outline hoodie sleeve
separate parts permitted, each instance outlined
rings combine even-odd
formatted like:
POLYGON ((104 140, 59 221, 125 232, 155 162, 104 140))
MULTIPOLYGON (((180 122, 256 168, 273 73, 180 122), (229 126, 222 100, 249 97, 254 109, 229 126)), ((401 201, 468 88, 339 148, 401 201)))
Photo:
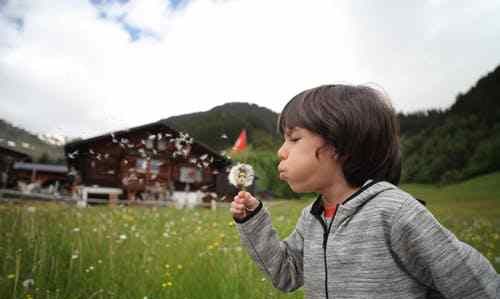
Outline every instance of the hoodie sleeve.
POLYGON ((440 224, 427 209, 415 200, 407 199, 393 218, 391 230, 391 246, 396 258, 402 265, 416 280, 432 289, 436 290, 446 298, 500 298, 500 277, 487 259, 476 250, 467 244, 459 240, 449 231, 440 224))
POLYGON ((286 292, 290 292, 302 286, 303 284, 303 233, 304 209, 294 230, 284 241, 280 240, 276 231, 272 226, 270 213, 264 208, 246 222, 237 224, 240 235, 241 242, 258 266, 271 280, 274 286, 279 289, 286 292))

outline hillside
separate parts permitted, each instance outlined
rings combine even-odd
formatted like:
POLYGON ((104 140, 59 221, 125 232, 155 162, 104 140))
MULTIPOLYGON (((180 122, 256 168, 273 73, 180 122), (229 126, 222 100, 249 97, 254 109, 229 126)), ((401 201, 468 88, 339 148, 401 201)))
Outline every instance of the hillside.
POLYGON ((14 125, 4 120, 0 119, 0 145, 6 147, 28 154, 36 161, 42 159, 42 162, 61 162, 64 156, 63 150, 61 146, 51 144, 41 139, 36 135, 14 125))
POLYGON ((446 183, 459 181, 483 174, 489 173, 500 170, 500 66, 479 80, 476 84, 465 93, 458 95, 456 101, 448 110, 407 116, 406 119, 413 121, 413 126, 406 127, 406 135, 403 129, 404 123, 402 123, 403 174, 402 181, 428 183, 446 183))
POLYGON ((278 114, 266 108, 254 104, 233 102, 218 106, 208 111, 194 113, 171 117, 163 120, 162 121, 178 130, 187 132, 197 140, 208 145, 216 150, 224 150, 231 147, 239 135, 242 129, 247 129, 248 143, 255 149, 276 149, 281 141, 280 137, 276 131, 276 126, 278 114))

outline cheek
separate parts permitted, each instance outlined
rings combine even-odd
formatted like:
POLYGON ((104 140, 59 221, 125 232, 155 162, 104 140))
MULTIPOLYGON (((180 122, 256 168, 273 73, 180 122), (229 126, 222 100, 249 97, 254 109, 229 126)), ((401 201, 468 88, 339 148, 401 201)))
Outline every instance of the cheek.
POLYGON ((303 159, 297 161, 293 168, 290 169, 289 178, 289 182, 291 186, 295 186, 295 188, 301 188, 301 186, 305 186, 315 182, 318 178, 318 173, 320 166, 317 160, 303 159))

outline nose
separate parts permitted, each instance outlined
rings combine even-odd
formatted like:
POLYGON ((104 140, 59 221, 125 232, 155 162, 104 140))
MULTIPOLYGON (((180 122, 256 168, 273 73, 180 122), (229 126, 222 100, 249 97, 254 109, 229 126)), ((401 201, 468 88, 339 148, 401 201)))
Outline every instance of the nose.
POLYGON ((277 153, 279 160, 284 160, 286 159, 288 154, 286 148, 285 149, 285 144, 283 143, 281 147, 278 149, 277 153))

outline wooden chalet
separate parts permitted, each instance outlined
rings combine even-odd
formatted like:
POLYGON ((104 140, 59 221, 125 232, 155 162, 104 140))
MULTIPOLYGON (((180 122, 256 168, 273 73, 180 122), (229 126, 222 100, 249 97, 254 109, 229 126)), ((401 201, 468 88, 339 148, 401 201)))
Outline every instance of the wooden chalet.
POLYGON ((120 198, 132 200, 137 198, 158 199, 167 199, 175 191, 195 191, 199 190, 220 197, 232 195, 236 191, 228 184, 226 168, 230 165, 231 161, 212 150, 207 146, 194 140, 186 134, 178 131, 161 122, 156 122, 125 130, 119 131, 83 140, 76 141, 66 144, 65 149, 69 173, 76 176, 75 183, 87 186, 96 186, 110 188, 117 188, 122 190, 120 198))
POLYGON ((10 173, 13 164, 17 162, 31 162, 32 158, 28 155, 22 152, 6 147, 0 145, 0 172, 1 178, 0 187, 3 188, 7 187, 11 184, 10 173))

